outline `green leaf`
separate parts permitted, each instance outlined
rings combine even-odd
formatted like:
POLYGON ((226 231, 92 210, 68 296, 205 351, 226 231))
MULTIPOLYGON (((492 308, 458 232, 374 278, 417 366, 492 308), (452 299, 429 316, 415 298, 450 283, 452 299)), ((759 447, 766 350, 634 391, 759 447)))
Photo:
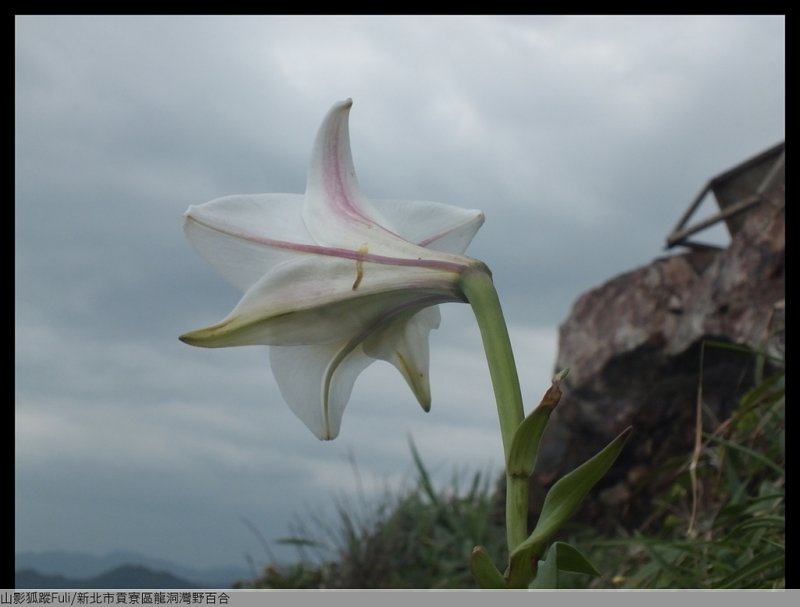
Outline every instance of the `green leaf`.
POLYGON ((537 572, 536 576, 529 585, 530 589, 558 589, 558 572, 556 551, 551 548, 545 559, 538 562, 537 572))
POLYGON ((423 491, 428 497, 434 505, 439 506, 439 500, 431 482, 430 477, 412 438, 409 435, 408 440, 413 460, 418 472, 423 491))
POLYGON ((569 369, 565 368, 553 377, 551 385, 543 396, 539 405, 522 422, 517 428, 512 438, 507 465, 507 473, 512 476, 526 479, 531 476, 535 467, 541 438, 551 413, 559 403, 562 394, 559 386, 561 381, 567 376, 569 369))
POLYGON ((525 588, 533 575, 534 564, 541 554, 546 543, 569 518, 573 514, 590 490, 606 473, 616 459, 628 438, 632 429, 628 427, 598 454, 556 482, 550 489, 545 498, 540 516, 536 526, 530 536, 511 553, 509 568, 509 588, 525 588))
POLYGON ((585 574, 597 577, 601 574, 584 555, 575 547, 565 542, 556 542, 551 546, 550 550, 557 550, 557 566, 560 571, 573 572, 571 573, 585 574))
POLYGON ((558 572, 562 571, 597 576, 601 575, 582 553, 570 544, 563 542, 554 542, 548 549, 547 556, 543 561, 539 561, 537 574, 529 588, 534 589, 558 589, 558 572))
POLYGON ((485 549, 481 546, 477 546, 473 548, 470 558, 470 567, 473 578, 479 587, 483 589, 502 589, 506 588, 506 583, 504 577, 492 562, 485 549))
POLYGON ((785 567, 785 554, 783 550, 773 550, 761 555, 750 561, 743 567, 728 576, 715 585, 716 588, 725 588, 744 587, 746 579, 750 577, 755 576, 775 566, 785 567))
POLYGON ((785 474, 785 470, 780 466, 765 456, 753 450, 720 437, 712 434, 704 433, 704 437, 711 442, 715 442, 736 451, 744 454, 762 463, 773 470, 779 475, 785 474))
POLYGON ((288 537, 286 538, 279 538, 274 541, 279 544, 283 545, 307 547, 324 547, 326 546, 323 542, 315 540, 297 537, 288 537))
POLYGON ((507 469, 509 474, 516 477, 527 478, 532 474, 535 467, 541 438, 550 416, 552 409, 545 407, 539 406, 529 415, 525 419, 517 429, 512 440, 507 469))
POLYGON ((760 528, 769 529, 783 529, 785 526, 785 518, 782 516, 759 516, 744 521, 733 528, 728 534, 729 535, 735 537, 735 534, 751 529, 756 529, 760 528))
POLYGON ((740 407, 745 408, 749 407, 757 403, 769 395, 771 401, 784 395, 784 373, 781 372, 765 379, 747 392, 740 400, 740 407))

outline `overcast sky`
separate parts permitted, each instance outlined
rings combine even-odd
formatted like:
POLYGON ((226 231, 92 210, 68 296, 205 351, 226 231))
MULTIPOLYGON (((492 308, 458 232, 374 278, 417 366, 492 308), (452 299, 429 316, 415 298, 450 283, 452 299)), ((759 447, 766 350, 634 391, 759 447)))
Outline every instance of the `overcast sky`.
MULTIPOLYGON (((537 403, 553 372, 558 328, 581 293, 663 254, 663 240, 707 179, 785 138, 785 23, 783 17, 16 17, 15 202, 16 375, 16 550, 70 549, 96 553, 125 548, 195 566, 244 564, 244 553, 266 558, 245 518, 269 540, 287 535, 293 516, 326 511, 342 496, 375 495, 413 480, 409 435, 441 484, 457 472, 501 470, 502 448, 486 363, 470 309, 462 304, 445 304, 441 328, 431 334, 432 411, 424 414, 395 368, 377 362, 358 378, 337 440, 320 443, 283 403, 270 369, 267 348, 200 349, 179 342, 177 336, 225 317, 241 296, 195 254, 181 232, 186 207, 233 193, 302 192, 313 139, 325 112, 338 100, 353 97, 350 128, 354 161, 363 192, 378 198, 434 200, 485 211, 486 221, 467 253, 490 265, 509 321, 528 410, 537 403)), ((295 554, 272 544, 279 557, 295 554)))

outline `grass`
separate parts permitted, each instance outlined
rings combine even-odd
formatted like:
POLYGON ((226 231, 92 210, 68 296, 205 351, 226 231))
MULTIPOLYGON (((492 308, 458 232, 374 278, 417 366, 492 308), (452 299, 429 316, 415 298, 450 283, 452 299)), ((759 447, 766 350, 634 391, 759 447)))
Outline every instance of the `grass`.
POLYGON ((497 509, 487 476, 475 473, 465 491, 455 478, 446 491, 437 491, 412 441, 411 450, 417 473, 415 484, 399 496, 387 496, 364 515, 364 507, 345 502, 337 504, 337 521, 333 526, 318 519, 295 525, 292 536, 280 541, 297 547, 299 562, 288 566, 268 565, 260 577, 237 585, 243 588, 473 588, 468 561, 469 553, 476 544, 484 544, 497 561, 504 548, 504 531, 492 513, 497 509))
MULTIPOLYGON (((628 537, 611 540, 594 537, 590 529, 575 530, 573 542, 580 546, 593 546, 588 556, 608 574, 591 582, 592 588, 776 589, 785 587, 785 381, 783 369, 766 376, 758 366, 757 385, 743 395, 731 416, 713 428, 704 428, 699 414, 696 430, 697 438, 693 452, 670 463, 675 479, 655 502, 646 532, 622 533, 628 537)), ((698 412, 702 406, 702 390, 698 391, 698 412)))

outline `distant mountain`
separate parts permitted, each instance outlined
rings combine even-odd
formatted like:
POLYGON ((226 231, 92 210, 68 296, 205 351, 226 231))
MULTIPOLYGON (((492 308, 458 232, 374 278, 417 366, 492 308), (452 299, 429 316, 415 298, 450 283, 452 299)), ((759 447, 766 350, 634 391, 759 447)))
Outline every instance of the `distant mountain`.
POLYGON ((83 580, 97 578, 118 568, 132 566, 146 569, 152 572, 164 572, 186 582, 190 585, 180 587, 223 588, 231 588, 234 580, 254 578, 255 573, 244 566, 236 566, 205 568, 194 568, 183 566, 167 560, 145 556, 138 553, 126 551, 117 551, 100 556, 76 552, 58 551, 45 551, 43 552, 18 552, 15 556, 15 570, 20 574, 27 570, 46 577, 62 576, 72 580, 83 580))
POLYGON ((15 573, 15 588, 21 589, 66 588, 105 589, 183 589, 198 588, 195 584, 165 572, 156 572, 144 567, 127 565, 117 567, 98 576, 80 579, 73 579, 58 575, 46 575, 30 569, 20 570, 15 573))

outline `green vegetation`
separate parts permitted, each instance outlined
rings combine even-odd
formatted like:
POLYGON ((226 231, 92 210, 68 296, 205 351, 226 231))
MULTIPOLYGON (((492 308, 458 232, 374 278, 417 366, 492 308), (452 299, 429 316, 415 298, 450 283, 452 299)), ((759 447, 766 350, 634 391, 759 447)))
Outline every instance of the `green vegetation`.
POLYGON ((731 417, 710 430, 697 426, 698 439, 693 453, 673 462, 675 479, 654 505, 646 530, 623 539, 610 540, 594 537, 589 530, 576 531, 573 541, 577 546, 594 546, 587 556, 606 574, 592 582, 591 588, 684 588, 717 589, 729 588, 772 589, 785 588, 785 415, 784 374, 782 370, 767 377, 758 376, 758 384, 743 396, 731 417))
MULTIPOLYGON (((698 396, 697 438, 694 450, 650 472, 654 475, 672 474, 673 480, 652 504, 652 513, 641 531, 630 533, 621 528, 616 539, 587 528, 574 527, 560 538, 581 549, 602 575, 559 573, 559 587, 586 588, 745 588, 768 589, 785 587, 785 406, 783 369, 764 377, 762 364, 757 365, 757 385, 742 396, 732 416, 710 428, 702 425, 702 391, 698 396)), ((289 566, 269 565, 260 578, 237 585, 244 588, 475 588, 469 569, 469 556, 474 546, 482 544, 493 562, 503 563, 505 547, 502 509, 488 483, 477 473, 465 492, 454 482, 445 490, 437 490, 412 443, 411 447, 418 477, 414 486, 400 497, 388 498, 373 508, 371 516, 358 516, 353 508, 340 504, 338 525, 332 528, 316 520, 327 540, 316 539, 306 528, 285 541, 298 547, 300 562, 289 566)))
POLYGON ((455 479, 448 490, 437 492, 412 442, 411 449, 418 475, 415 485, 400 496, 388 496, 367 516, 359 516, 359 508, 347 503, 337 505, 338 523, 334 528, 318 520, 313 521, 318 533, 312 534, 304 525, 295 530, 295 536, 281 541, 298 547, 301 562, 288 566, 268 565, 260 579, 240 583, 237 587, 250 588, 474 588, 469 568, 469 556, 474 546, 480 544, 485 546, 496 563, 505 550, 505 532, 502 523, 502 506, 495 503, 492 490, 482 474, 476 473, 467 489, 463 491, 455 479))

